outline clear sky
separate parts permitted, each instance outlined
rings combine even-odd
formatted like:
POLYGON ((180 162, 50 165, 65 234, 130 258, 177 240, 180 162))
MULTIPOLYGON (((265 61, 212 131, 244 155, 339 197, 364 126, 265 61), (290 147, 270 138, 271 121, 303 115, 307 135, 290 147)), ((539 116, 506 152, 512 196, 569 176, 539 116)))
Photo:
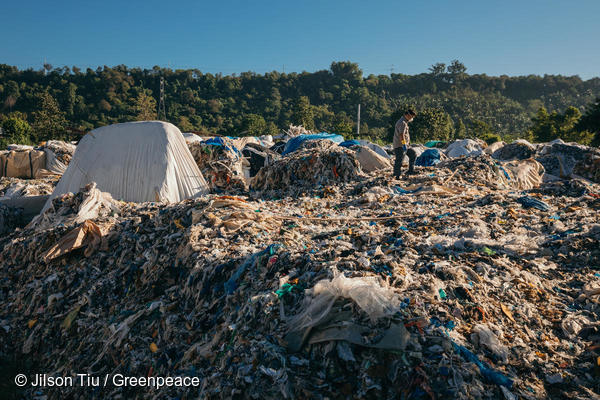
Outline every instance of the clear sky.
POLYGON ((328 69, 331 61, 356 61, 366 74, 389 74, 392 68, 395 73, 414 74, 424 72, 434 63, 458 59, 466 65, 469 73, 485 73, 489 75, 508 75, 549 74, 578 75, 585 79, 600 76, 600 0, 458 0, 314 1, 310 0, 246 1, 217 0, 209 1, 177 0, 173 1, 135 0, 71 1, 3 0, 0 9, 0 63, 26 68, 40 69, 45 59, 55 67, 76 65, 81 68, 124 64, 130 67, 150 68, 155 65, 174 68, 197 68, 205 72, 229 74, 246 71, 262 73, 269 71, 301 72, 328 69))

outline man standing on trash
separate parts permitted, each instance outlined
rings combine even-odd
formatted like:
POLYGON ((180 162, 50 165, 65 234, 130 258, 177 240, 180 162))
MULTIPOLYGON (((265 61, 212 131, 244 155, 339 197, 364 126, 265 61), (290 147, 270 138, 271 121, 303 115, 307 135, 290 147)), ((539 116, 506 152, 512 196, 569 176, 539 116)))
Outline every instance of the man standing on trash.
POLYGON ((410 143, 410 139, 408 123, 412 121, 417 114, 412 109, 408 109, 400 119, 396 122, 393 140, 393 144, 395 159, 393 174, 396 179, 399 179, 401 175, 402 162, 405 154, 409 157, 409 168, 407 174, 414 174, 414 164, 416 157, 416 152, 409 147, 410 143))

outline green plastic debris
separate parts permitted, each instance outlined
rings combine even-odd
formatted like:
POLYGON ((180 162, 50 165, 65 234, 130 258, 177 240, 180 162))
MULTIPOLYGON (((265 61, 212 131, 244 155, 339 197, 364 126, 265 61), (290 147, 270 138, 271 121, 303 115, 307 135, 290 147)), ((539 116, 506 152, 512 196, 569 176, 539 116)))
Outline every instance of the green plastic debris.
POLYGON ((497 252, 487 247, 483 247, 481 251, 487 255, 490 256, 497 254, 495 253, 497 252))
POLYGON ((292 291, 296 286, 288 283, 284 283, 281 288, 275 292, 278 296, 280 298, 286 294, 292 291))
POLYGON ((439 289, 439 293, 440 299, 442 299, 443 300, 447 298, 447 294, 446 293, 443 289, 439 289))
POLYGON ((65 330, 69 330, 73 322, 77 316, 80 310, 81 306, 82 305, 79 305, 76 307, 71 311, 69 313, 66 317, 61 325, 61 327, 65 329, 65 330))

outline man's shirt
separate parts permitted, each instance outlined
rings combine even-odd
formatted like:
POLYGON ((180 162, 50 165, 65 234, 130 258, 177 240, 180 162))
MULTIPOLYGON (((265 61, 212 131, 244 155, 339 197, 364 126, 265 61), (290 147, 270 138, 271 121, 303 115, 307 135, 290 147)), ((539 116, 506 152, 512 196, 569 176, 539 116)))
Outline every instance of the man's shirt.
POLYGON ((409 128, 406 120, 404 116, 399 119, 395 125, 395 131, 393 141, 393 148, 402 147, 405 143, 407 146, 410 142, 409 128))

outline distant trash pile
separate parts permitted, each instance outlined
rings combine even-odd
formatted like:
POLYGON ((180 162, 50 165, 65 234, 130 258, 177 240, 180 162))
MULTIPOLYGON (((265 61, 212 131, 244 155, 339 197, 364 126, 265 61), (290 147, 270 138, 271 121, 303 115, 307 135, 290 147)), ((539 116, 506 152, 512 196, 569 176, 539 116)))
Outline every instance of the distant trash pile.
POLYGON ((230 188, 239 188, 243 190, 246 186, 244 176, 244 167, 250 163, 245 163, 239 150, 226 138, 222 138, 218 137, 200 142, 196 142, 188 145, 193 158, 206 180, 211 190, 230 188))
POLYGON ((340 146, 330 140, 311 140, 304 141, 300 149, 261 169, 251 182, 251 190, 285 190, 294 188, 298 186, 311 187, 336 182, 347 182, 357 179, 362 174, 359 162, 352 151, 340 146))
POLYGON ((75 150, 75 145, 55 140, 51 140, 37 147, 20 145, 10 145, 7 150, 0 151, 0 177, 24 178, 28 179, 41 178, 50 175, 61 175, 66 169, 66 165, 70 162, 75 150))

